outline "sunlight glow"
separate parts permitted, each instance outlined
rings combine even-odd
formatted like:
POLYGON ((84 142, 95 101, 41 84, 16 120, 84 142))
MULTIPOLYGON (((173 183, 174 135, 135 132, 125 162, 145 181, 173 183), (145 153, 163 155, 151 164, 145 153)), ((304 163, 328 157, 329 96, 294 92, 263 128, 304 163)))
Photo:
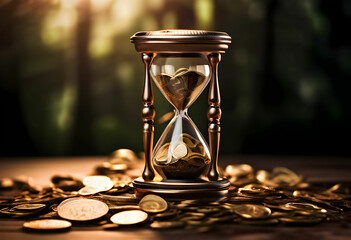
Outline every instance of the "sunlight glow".
POLYGON ((154 11, 160 11, 163 7, 165 3, 165 0, 146 0, 149 10, 150 9, 154 11))
POLYGON ((53 109, 55 109, 55 113, 53 113, 57 116, 55 117, 57 126, 62 130, 67 130, 69 127, 72 119, 71 118, 71 113, 74 101, 75 101, 75 89, 70 85, 68 85, 68 87, 67 85, 62 93, 61 97, 55 99, 54 105, 53 109))
POLYGON ((162 25, 163 29, 176 29, 177 27, 177 16, 175 12, 174 11, 170 11, 172 12, 168 12, 163 18, 162 21, 162 25))
POLYGON ((113 1, 114 0, 90 0, 92 5, 92 9, 98 11, 103 10, 109 7, 113 1))
POLYGON ((194 4, 195 4, 194 8, 197 20, 197 27, 200 29, 211 29, 213 24, 214 18, 214 4, 213 0, 196 0, 194 4))
POLYGON ((48 12, 44 21, 41 34, 42 39, 45 44, 52 47, 57 47, 57 45, 62 45, 65 41, 70 35, 72 29, 76 22, 77 15, 74 9, 70 9, 60 8, 59 10, 53 11, 48 12))
POLYGON ((111 11, 112 11, 113 20, 115 24, 116 29, 116 33, 122 33, 128 31, 130 28, 134 23, 138 16, 142 13, 144 4, 142 0, 117 0, 115 4, 113 6, 111 11))
POLYGON ((94 22, 93 22, 91 34, 91 38, 89 46, 89 52, 91 57, 96 58, 102 57, 108 55, 112 50, 114 44, 113 41, 113 37, 115 32, 115 28, 113 23, 101 17, 96 17, 94 22))

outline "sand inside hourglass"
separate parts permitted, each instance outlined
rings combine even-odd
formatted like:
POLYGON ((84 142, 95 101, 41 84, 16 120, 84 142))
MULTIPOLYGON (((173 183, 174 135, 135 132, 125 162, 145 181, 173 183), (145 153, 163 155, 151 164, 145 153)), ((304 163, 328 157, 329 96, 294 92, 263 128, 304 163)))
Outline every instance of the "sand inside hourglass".
MULTIPOLYGON (((174 134, 179 134, 174 141, 174 136, 172 137, 172 141, 165 142, 158 148, 154 154, 154 159, 155 167, 158 172, 162 172, 167 179, 196 179, 201 176, 209 165, 210 161, 208 152, 204 143, 199 140, 200 136, 187 134, 189 133, 171 133, 174 134)), ((162 73, 155 77, 157 84, 165 96, 173 105, 176 109, 180 112, 189 107, 196 99, 200 95, 207 83, 208 78, 204 75, 202 73, 184 68, 180 68, 173 75, 162 73)), ((187 124, 183 122, 182 124, 187 124)), ((195 129, 194 131, 199 131, 195 129)))

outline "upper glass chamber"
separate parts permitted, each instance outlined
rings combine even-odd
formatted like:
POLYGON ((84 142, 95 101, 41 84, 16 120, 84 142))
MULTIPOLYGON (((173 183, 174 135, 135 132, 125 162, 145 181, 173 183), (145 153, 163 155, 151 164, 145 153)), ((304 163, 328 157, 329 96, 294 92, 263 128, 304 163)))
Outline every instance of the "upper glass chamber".
POLYGON ((208 84, 210 77, 210 66, 207 57, 199 53, 197 54, 183 53, 181 54, 158 54, 152 62, 150 70, 152 78, 153 78, 156 84, 168 101, 174 106, 176 110, 181 111, 189 107, 197 98, 208 84))

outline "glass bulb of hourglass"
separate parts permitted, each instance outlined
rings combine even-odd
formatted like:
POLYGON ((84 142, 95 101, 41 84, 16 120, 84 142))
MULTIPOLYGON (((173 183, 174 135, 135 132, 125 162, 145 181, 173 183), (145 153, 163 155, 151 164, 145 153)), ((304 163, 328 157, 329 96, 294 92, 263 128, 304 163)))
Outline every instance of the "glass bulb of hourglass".
POLYGON ((208 169, 211 160, 207 144, 200 132, 187 114, 188 109, 202 92, 208 83, 210 78, 210 69, 208 61, 206 57, 200 54, 159 54, 153 61, 150 69, 151 75, 156 84, 165 97, 175 108, 175 115, 166 128, 155 146, 153 153, 153 164, 158 173, 165 179, 174 180, 182 180, 187 179, 192 180, 200 178, 208 169))

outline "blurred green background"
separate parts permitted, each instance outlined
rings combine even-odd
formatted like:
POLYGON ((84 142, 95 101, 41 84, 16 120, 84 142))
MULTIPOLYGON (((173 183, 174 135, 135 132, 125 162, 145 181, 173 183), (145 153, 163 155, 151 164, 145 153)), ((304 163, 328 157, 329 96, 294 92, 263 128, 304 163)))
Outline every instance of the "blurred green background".
MULTIPOLYGON (((142 122, 140 116, 144 65, 129 39, 137 31, 173 28, 214 30, 227 32, 233 39, 229 51, 223 55, 219 68, 219 76, 222 99, 222 134, 220 154, 225 155, 247 154, 274 155, 351 156, 350 146, 351 98, 349 93, 351 72, 351 42, 350 35, 351 1, 342 0, 163 0, 0 0, 0 81, 1 115, 0 129, 1 143, 1 156, 55 156, 78 155, 106 155, 119 148, 130 148, 138 152, 142 150, 142 122)), ((207 136, 207 89, 189 110, 189 114, 206 138, 207 136)), ((173 109, 154 87, 156 114, 156 140, 168 123, 158 123, 157 119, 173 109)))

